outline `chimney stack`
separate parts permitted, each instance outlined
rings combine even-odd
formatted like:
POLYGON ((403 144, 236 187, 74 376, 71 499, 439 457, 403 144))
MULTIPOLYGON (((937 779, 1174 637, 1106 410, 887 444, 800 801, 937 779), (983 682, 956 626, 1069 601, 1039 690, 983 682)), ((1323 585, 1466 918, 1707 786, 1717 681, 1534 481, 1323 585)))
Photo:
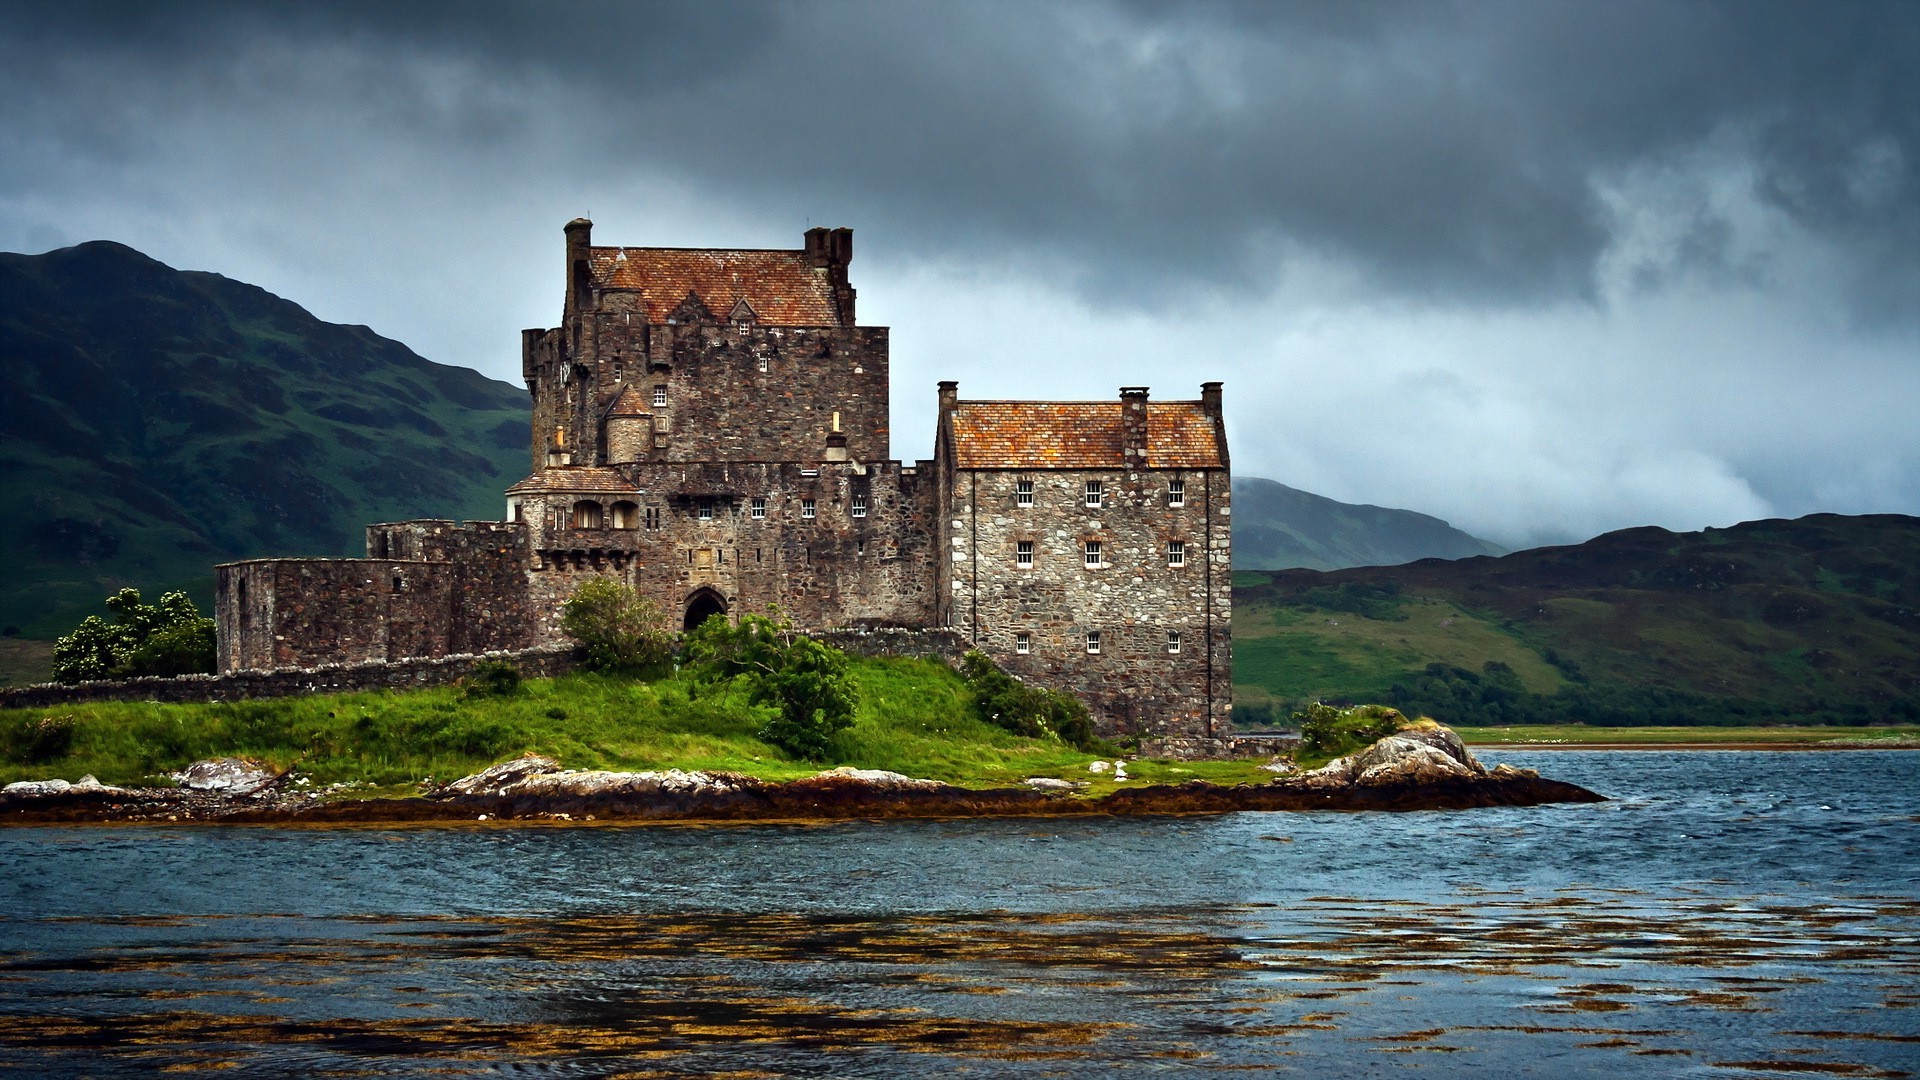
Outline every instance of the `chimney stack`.
POLYGON ((1216 420, 1222 419, 1222 383, 1217 381, 1211 381, 1202 383, 1202 395, 1201 399, 1204 412, 1210 417, 1216 420))
POLYGON ((1120 391, 1123 458, 1125 467, 1132 470, 1145 468, 1147 464, 1148 442, 1148 424, 1147 409, 1149 387, 1121 387, 1120 391))

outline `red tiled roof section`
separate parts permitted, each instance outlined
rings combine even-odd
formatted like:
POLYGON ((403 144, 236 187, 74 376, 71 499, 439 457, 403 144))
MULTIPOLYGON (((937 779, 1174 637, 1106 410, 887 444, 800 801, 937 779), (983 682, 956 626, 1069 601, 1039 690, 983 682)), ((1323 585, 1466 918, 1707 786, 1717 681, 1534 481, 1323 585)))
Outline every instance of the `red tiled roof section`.
POLYGON ((541 469, 506 490, 508 494, 523 493, 567 493, 616 494, 633 493, 639 489, 617 470, 612 468, 580 466, 576 467, 557 467, 541 469))
MULTIPOLYGON (((966 401, 956 403, 951 422, 958 469, 1034 468, 1083 469, 1124 468, 1121 402, 1050 402, 966 401)), ((1213 422, 1198 402, 1148 403, 1148 468, 1221 468, 1221 459, 1213 422)))
POLYGON ((803 250, 728 250, 594 247, 590 249, 592 274, 602 288, 630 289, 640 291, 648 323, 662 325, 691 291, 697 294, 716 318, 726 321, 740 299, 745 299, 761 324, 783 326, 831 326, 839 324, 829 268, 812 266, 803 250))

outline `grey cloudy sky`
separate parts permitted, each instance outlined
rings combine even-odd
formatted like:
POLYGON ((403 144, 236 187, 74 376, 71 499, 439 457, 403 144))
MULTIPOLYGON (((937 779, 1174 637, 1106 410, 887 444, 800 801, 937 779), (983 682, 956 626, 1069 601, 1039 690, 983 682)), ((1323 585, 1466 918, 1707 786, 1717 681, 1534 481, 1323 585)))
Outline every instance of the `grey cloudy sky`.
POLYGON ((895 455, 929 455, 935 380, 959 378, 964 396, 1108 397, 1122 383, 1189 398, 1203 379, 1225 380, 1236 469, 1343 499, 1415 508, 1510 545, 1572 539, 1638 523, 1687 528, 1818 511, 1920 513, 1920 3, 1262 2, 451 4, 66 3, 0 7, 0 248, 34 252, 90 239, 119 239, 169 263, 259 283, 333 321, 365 323, 435 359, 517 382, 517 330, 553 324, 560 310, 560 225, 587 212, 600 243, 795 247, 808 224, 853 226, 862 321, 894 327, 895 455))

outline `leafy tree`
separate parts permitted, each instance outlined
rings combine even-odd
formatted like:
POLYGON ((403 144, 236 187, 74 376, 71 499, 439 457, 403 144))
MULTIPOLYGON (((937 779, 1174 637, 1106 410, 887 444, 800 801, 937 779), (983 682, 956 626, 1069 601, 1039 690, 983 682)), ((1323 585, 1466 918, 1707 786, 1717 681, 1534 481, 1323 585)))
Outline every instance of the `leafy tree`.
POLYGON ((736 626, 720 615, 712 616, 686 637, 685 657, 696 677, 712 681, 741 679, 753 704, 773 705, 779 713, 758 732, 760 738, 791 755, 810 760, 828 760, 834 734, 852 726, 858 693, 844 652, 797 632, 790 621, 774 610, 768 615, 745 615, 736 626))
POLYGON ((639 675, 659 671, 671 661, 674 653, 674 637, 659 607, 630 586, 609 578, 599 577, 582 582, 562 605, 561 624, 563 631, 580 643, 585 652, 585 667, 602 673, 639 675))
POLYGON ((139 590, 127 588, 104 601, 113 621, 90 615, 70 634, 57 640, 53 651, 53 678, 63 683, 153 675, 166 676, 215 671, 217 652, 214 620, 204 617, 183 592, 166 592, 154 606, 143 603, 139 590))
POLYGON ((962 658, 961 675, 973 692, 975 710, 982 720, 1017 734, 1040 738, 1055 738, 1079 749, 1099 751, 1106 749, 1094 735, 1090 718, 1084 703, 1070 695, 1024 683, 1003 671, 981 652, 971 650, 962 658))
POLYGON ((1295 759, 1303 763, 1312 763, 1337 757, 1365 747, 1400 730, 1406 723, 1406 717, 1397 710, 1379 705, 1360 705, 1343 709, 1322 703, 1313 703, 1291 717, 1301 728, 1300 750, 1295 759))

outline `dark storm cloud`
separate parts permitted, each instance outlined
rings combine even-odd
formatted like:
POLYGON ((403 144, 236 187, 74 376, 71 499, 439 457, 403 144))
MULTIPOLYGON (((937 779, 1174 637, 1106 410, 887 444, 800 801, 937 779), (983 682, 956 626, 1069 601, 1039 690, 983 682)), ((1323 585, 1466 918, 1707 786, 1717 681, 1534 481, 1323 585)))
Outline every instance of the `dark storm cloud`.
POLYGON ((119 96, 159 87, 164 94, 330 95, 378 103, 385 123, 463 145, 543 146, 557 169, 651 171, 744 206, 885 230, 900 248, 1049 269, 1104 305, 1162 307, 1205 289, 1265 292, 1298 256, 1348 268, 1362 287, 1405 298, 1522 304, 1594 295, 1596 263, 1621 228, 1603 195, 1615 184, 1668 185, 1676 240, 1644 276, 1725 263, 1732 229, 1724 209, 1696 196, 1704 177, 1737 176, 1762 204, 1832 249, 1862 315, 1920 320, 1920 20, 1911 4, 1468 3, 1464 4, 648 4, 52 5, 11 9, 13 100, 58 97, 65 140, 103 157, 140 151, 144 103, 119 96), (434 100, 418 73, 437 62, 467 64, 505 91, 434 100), (309 58, 306 70, 229 82, 230 64, 265 41, 309 58))

